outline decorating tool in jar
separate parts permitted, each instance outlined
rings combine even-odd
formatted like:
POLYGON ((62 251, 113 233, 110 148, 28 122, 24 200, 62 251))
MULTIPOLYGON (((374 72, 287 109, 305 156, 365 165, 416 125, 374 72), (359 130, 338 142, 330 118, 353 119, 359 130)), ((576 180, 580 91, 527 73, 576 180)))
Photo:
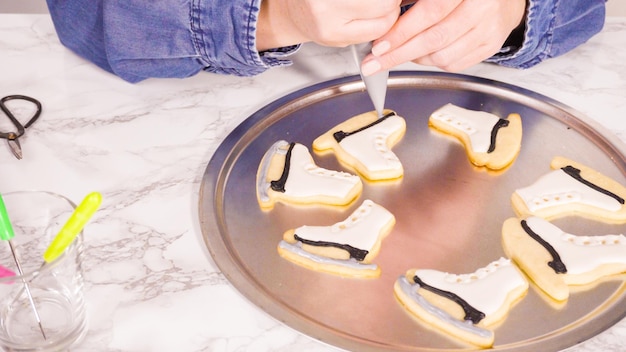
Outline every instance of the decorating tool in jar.
POLYGON ((28 284, 24 277, 21 265, 14 247, 12 241, 14 237, 14 232, 2 197, 0 194, 0 239, 8 242, 9 246, 19 274, 23 283, 26 294, 38 324, 40 330, 44 339, 46 339, 46 337, 41 320, 34 301, 28 284))
POLYGON ((12 277, 16 275, 15 274, 12 270, 1 265, 0 266, 0 278, 8 277, 12 277))
POLYGON ((86 196, 76 208, 44 253, 43 256, 45 263, 49 263, 53 261, 64 252, 67 247, 71 244, 97 210, 102 202, 102 195, 97 192, 92 192, 86 196))
MULTIPOLYGON (((85 197, 72 213, 69 218, 47 248, 43 255, 44 262, 40 266, 40 270, 48 263, 50 263, 59 257, 71 244, 97 210, 102 202, 102 197, 100 193, 96 192, 92 192, 85 197)), ((17 295, 19 297, 21 293, 17 295)))

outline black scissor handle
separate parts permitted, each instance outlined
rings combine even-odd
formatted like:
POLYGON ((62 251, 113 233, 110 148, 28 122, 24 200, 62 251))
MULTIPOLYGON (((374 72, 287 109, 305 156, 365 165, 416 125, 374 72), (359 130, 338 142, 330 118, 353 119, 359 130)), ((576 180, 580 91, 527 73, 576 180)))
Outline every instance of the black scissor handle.
POLYGON ((38 100, 28 96, 22 95, 10 95, 0 99, 0 108, 8 117, 17 129, 17 137, 21 136, 24 132, 24 129, 27 128, 35 122, 39 117, 42 111, 42 105, 38 100), (33 103, 36 107, 36 111, 26 124, 22 125, 4 103, 13 100, 24 100, 33 103))

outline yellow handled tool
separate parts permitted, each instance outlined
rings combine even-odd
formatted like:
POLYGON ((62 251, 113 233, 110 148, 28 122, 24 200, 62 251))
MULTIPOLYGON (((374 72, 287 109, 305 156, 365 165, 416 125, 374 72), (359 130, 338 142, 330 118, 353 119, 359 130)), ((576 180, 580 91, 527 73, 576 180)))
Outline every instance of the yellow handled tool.
POLYGON ((71 216, 53 240, 45 252, 43 256, 45 262, 50 263, 63 253, 68 246, 73 242, 76 237, 82 230, 86 224, 97 210, 102 202, 102 195, 96 191, 87 195, 77 207, 71 216))

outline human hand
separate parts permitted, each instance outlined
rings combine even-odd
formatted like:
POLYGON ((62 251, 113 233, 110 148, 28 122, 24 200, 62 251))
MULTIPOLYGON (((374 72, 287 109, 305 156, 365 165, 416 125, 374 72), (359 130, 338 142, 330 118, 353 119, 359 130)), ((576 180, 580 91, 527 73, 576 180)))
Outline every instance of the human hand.
POLYGON ((480 62, 496 53, 510 34, 524 19, 526 0, 421 0, 401 16, 390 31, 374 42, 372 54, 365 58, 362 65, 363 75, 369 75, 411 61, 419 64, 438 67, 448 71, 459 71, 480 62))
POLYGON ((325 46, 342 47, 352 44, 372 41, 386 33, 399 18, 401 0, 262 0, 257 27, 257 47, 259 51, 277 47, 312 41, 325 46))

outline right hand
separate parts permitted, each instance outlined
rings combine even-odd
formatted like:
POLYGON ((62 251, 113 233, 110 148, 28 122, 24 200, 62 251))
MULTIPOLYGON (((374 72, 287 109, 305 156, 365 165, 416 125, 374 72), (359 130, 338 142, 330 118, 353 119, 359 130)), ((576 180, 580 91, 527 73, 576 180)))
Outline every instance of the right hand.
POLYGON ((399 17, 401 0, 264 0, 261 4, 261 9, 257 26, 257 50, 262 50, 312 41, 325 46, 342 47, 352 44, 368 42, 378 38, 385 34, 394 24, 399 17))
POLYGON ((523 23, 526 7, 526 0, 421 0, 408 10, 397 22, 390 31, 375 41, 372 54, 363 61, 362 72, 367 75, 410 61, 420 64, 434 66, 450 71, 459 71, 478 63, 497 53, 513 30, 523 23))

